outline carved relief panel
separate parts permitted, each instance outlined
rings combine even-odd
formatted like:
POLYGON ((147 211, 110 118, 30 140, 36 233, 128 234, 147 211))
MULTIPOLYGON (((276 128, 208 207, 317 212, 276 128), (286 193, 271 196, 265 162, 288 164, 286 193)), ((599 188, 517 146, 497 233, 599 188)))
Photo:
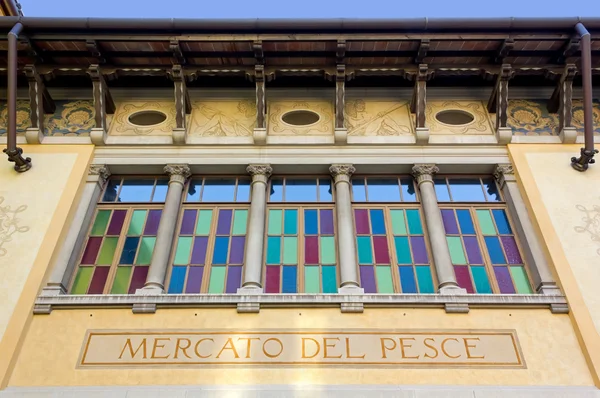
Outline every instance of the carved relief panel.
POLYGON ((293 136, 326 136, 333 135, 334 128, 333 111, 333 103, 328 101, 318 100, 292 101, 280 101, 276 100, 268 104, 268 135, 293 136))
POLYGON ((367 101, 360 99, 352 100, 346 101, 345 112, 345 124, 349 136, 390 136, 409 135, 413 132, 408 101, 367 101))
POLYGON ((493 135, 493 126, 485 105, 480 101, 453 101, 431 100, 427 102, 426 113, 426 122, 432 135, 493 135))
POLYGON ((236 137, 251 136, 256 124, 256 105, 254 99, 243 99, 241 100, 201 101, 194 102, 192 108, 192 114, 190 131, 190 135, 216 137, 236 137))
POLYGON ((109 134, 121 136, 134 135, 171 135, 173 130, 176 126, 174 101, 130 101, 117 103, 117 108, 109 130, 109 134))

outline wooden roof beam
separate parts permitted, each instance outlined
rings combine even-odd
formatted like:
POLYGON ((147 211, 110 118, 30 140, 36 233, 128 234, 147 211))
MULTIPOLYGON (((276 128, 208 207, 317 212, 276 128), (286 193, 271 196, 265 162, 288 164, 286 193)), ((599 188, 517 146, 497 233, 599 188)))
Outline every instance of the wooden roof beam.
POLYGON ((254 56, 258 65, 264 65, 264 53, 263 48, 262 41, 258 40, 253 41, 253 46, 254 56))
POLYGON ((26 138, 28 143, 38 144, 41 143, 45 128, 44 121, 44 114, 53 114, 56 110, 56 106, 45 86, 41 77, 36 69, 35 65, 30 64, 25 66, 24 70, 29 83, 29 88, 30 116, 31 126, 26 133, 26 138))
POLYGON ((34 58, 38 64, 40 63, 44 63, 45 61, 43 54, 43 51, 37 47, 37 46, 29 37, 25 36, 20 36, 19 41, 27 46, 27 48, 28 56, 34 58))
POLYGON ((106 63, 106 59, 103 55, 102 51, 99 44, 96 40, 86 40, 86 47, 93 57, 97 58, 99 64, 104 64, 106 63))
POLYGON ((173 55, 173 58, 177 64, 181 65, 185 65, 187 62, 186 58, 183 53, 179 40, 171 40, 169 44, 169 47, 173 55))
POLYGON ((503 64, 497 78, 496 84, 493 90, 487 105, 488 112, 496 114, 496 135, 499 145, 508 144, 512 139, 512 130, 507 126, 508 116, 508 81, 515 75, 510 64, 503 64))
POLYGON ((577 73, 577 69, 576 65, 572 64, 567 64, 564 69, 564 71, 561 76, 547 104, 547 108, 548 112, 553 113, 558 113, 561 107, 561 103, 571 102, 572 98, 572 84, 573 80, 577 73), (568 100, 565 98, 563 98, 563 94, 567 94, 569 96, 568 100))
POLYGON ((426 57, 430 47, 430 40, 428 39, 422 39, 420 42, 416 57, 414 58, 414 62, 415 64, 419 64, 423 62, 424 58, 426 57))
POLYGON ((504 58, 508 56, 508 55, 514 48, 515 43, 514 39, 510 38, 506 38, 502 43, 498 49, 496 53, 496 55, 493 62, 496 64, 501 64, 504 62, 504 58))
POLYGON ((337 64, 344 64, 345 62, 346 53, 347 45, 346 40, 339 39, 337 42, 336 56, 336 60, 337 64))
POLYGON ((565 44, 561 49, 558 56, 552 61, 557 64, 564 64, 567 59, 575 54, 579 50, 580 44, 580 37, 571 37, 565 44))

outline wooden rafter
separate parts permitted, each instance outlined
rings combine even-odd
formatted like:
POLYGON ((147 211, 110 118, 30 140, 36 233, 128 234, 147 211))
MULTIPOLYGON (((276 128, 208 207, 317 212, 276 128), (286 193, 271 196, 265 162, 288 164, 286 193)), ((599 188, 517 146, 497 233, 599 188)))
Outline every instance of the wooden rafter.
POLYGON ((428 39, 422 39, 419 44, 419 49, 418 47, 417 55, 414 59, 414 63, 417 64, 421 64, 426 56, 429 50, 430 46, 430 40, 428 39))
POLYGON ((344 64, 345 62, 347 45, 346 40, 341 39, 337 41, 336 56, 336 62, 339 66, 339 64, 344 64))
POLYGON ((36 63, 40 64, 45 62, 42 49, 41 51, 38 46, 27 36, 22 35, 19 37, 19 41, 27 46, 27 52, 29 57, 34 58, 36 63))
POLYGON ((93 57, 97 57, 99 64, 103 64, 106 63, 106 58, 103 56, 102 51, 99 44, 96 40, 87 40, 86 43, 86 47, 93 57))
POLYGON ((183 53, 182 49, 178 40, 171 40, 169 44, 169 47, 172 53, 173 59, 175 60, 177 64, 181 65, 185 65, 187 62, 186 58, 183 53))
POLYGON ((255 58, 257 64, 263 65, 264 63, 264 54, 262 42, 263 41, 257 40, 255 41, 254 41, 252 46, 254 54, 254 58, 255 58))
POLYGON ((575 54, 579 50, 580 44, 580 37, 571 37, 565 44, 561 49, 558 56, 552 62, 558 64, 564 64, 567 59, 575 54))
POLYGON ((515 44, 515 43, 514 39, 510 38, 506 38, 508 39, 503 40, 502 44, 499 47, 494 58, 494 63, 497 64, 501 64, 505 61, 504 60, 514 48, 515 44))

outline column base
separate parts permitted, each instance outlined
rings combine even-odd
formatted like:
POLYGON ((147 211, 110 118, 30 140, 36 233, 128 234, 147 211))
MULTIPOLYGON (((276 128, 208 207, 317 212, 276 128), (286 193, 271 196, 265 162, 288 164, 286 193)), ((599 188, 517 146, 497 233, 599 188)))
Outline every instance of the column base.
POLYGON ((453 285, 448 285, 446 286, 440 287, 438 293, 442 295, 463 295, 467 294, 467 293, 466 289, 453 285))
POLYGON ((163 288, 159 286, 149 285, 151 286, 145 286, 141 289, 137 289, 135 293, 137 295, 143 295, 148 296, 165 294, 165 292, 163 288))
POLYGON ((556 284, 552 283, 543 283, 537 288, 537 293, 549 296, 562 296, 562 293, 556 284))
POLYGON ((338 289, 338 294, 353 295, 360 295, 364 294, 364 289, 357 286, 351 285, 346 285, 348 286, 343 286, 338 289))
POLYGON ((56 284, 58 285, 48 285, 44 287, 40 293, 40 296, 49 297, 67 294, 67 291, 65 287, 61 284, 56 284))

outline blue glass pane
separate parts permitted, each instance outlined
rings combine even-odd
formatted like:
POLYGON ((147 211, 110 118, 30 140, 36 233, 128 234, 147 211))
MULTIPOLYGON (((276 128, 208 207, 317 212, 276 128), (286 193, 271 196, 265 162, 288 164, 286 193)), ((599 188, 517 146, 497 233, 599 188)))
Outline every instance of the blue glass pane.
POLYGON ((168 180, 164 179, 160 179, 158 180, 157 180, 152 200, 154 202, 165 202, 168 186, 168 180))
POLYGON ((104 196, 102 200, 105 202, 113 202, 116 200, 117 194, 121 181, 121 179, 110 179, 107 185, 106 190, 104 196))
POLYGON ((317 202, 317 193, 316 180, 312 179, 291 179, 287 178, 285 182, 285 202, 317 202))
POLYGON ((329 179, 319 179, 319 201, 322 202, 330 202, 333 200, 332 193, 332 187, 331 180, 329 179))
POLYGON ((119 194, 118 202, 149 202, 151 197, 152 192, 154 187, 154 179, 126 179, 123 181, 123 185, 119 194))
POLYGON ((372 234, 385 234, 386 232, 383 210, 377 209, 371 209, 370 212, 371 226, 372 234))
POLYGON ((396 179, 381 179, 367 178, 368 194, 368 198, 369 202, 400 202, 400 194, 398 180, 396 179))
POLYGON ((462 234, 475 234, 474 226, 473 225, 471 216, 469 210, 463 209, 459 209, 461 210, 456 210, 456 212, 462 234))
POLYGON ((238 180, 238 184, 236 196, 236 201, 239 202, 249 202, 250 200, 250 180, 243 179, 239 179, 241 180, 238 180))
POLYGON ((267 239, 267 247, 266 264, 280 264, 281 260, 281 237, 273 237, 269 236, 267 239))
POLYGON ((119 264, 133 264, 135 257, 140 237, 127 237, 124 244, 119 264))
POLYGON ((305 234, 314 235, 318 234, 318 217, 317 210, 304 210, 304 222, 305 226, 304 231, 305 234))
POLYGON ((410 266, 400 266, 399 269, 400 278, 402 290, 402 293, 417 293, 417 289, 416 282, 414 276, 413 268, 410 266))
POLYGON ((283 293, 297 293, 297 266, 283 266, 282 286, 281 291, 283 293))
POLYGON ((201 198, 202 202, 234 202, 235 179, 205 179, 204 186, 201 198))
POLYGON ((282 190, 283 180, 281 179, 272 179, 271 182, 271 188, 269 200, 272 202, 282 202, 283 200, 283 188, 282 190))
POLYGON ((493 209, 492 212, 499 234, 510 234, 512 233, 506 214, 504 210, 498 209, 493 209))
POLYGON ((227 257, 229 245, 229 237, 215 237, 215 245, 213 254, 213 258, 212 265, 220 265, 227 264, 227 257))
POLYGON ((499 264, 506 264, 506 260, 499 241, 498 237, 494 236, 487 236, 484 238, 490 259, 494 265, 499 264))
POLYGON ((483 192, 481 184, 479 179, 448 179, 452 196, 452 200, 455 202, 481 202, 486 200, 483 192))
POLYGON ((434 179, 434 184, 437 198, 438 202, 449 202, 450 198, 445 179, 434 179))
POLYGON ((408 202, 413 202, 417 201, 415 186, 412 179, 408 178, 406 179, 401 179, 401 185, 403 201, 408 202))
POLYGON ((297 235, 298 215, 298 211, 295 209, 285 209, 284 212, 284 235, 297 235))
POLYGON ((352 179, 353 201, 358 202, 366 202, 366 193, 364 177, 359 179, 352 179))
POLYGON ((178 294, 183 292, 183 288, 186 274, 187 268, 186 266, 174 266, 172 269, 170 282, 168 290, 168 294, 178 294))
POLYGON ((491 178, 487 179, 483 179, 484 188, 489 201, 494 201, 498 202, 502 200, 495 181, 491 178))
POLYGON ((186 201, 189 202, 199 202, 200 200, 200 193, 202 186, 202 180, 200 179, 192 179, 189 183, 187 196, 186 201))

